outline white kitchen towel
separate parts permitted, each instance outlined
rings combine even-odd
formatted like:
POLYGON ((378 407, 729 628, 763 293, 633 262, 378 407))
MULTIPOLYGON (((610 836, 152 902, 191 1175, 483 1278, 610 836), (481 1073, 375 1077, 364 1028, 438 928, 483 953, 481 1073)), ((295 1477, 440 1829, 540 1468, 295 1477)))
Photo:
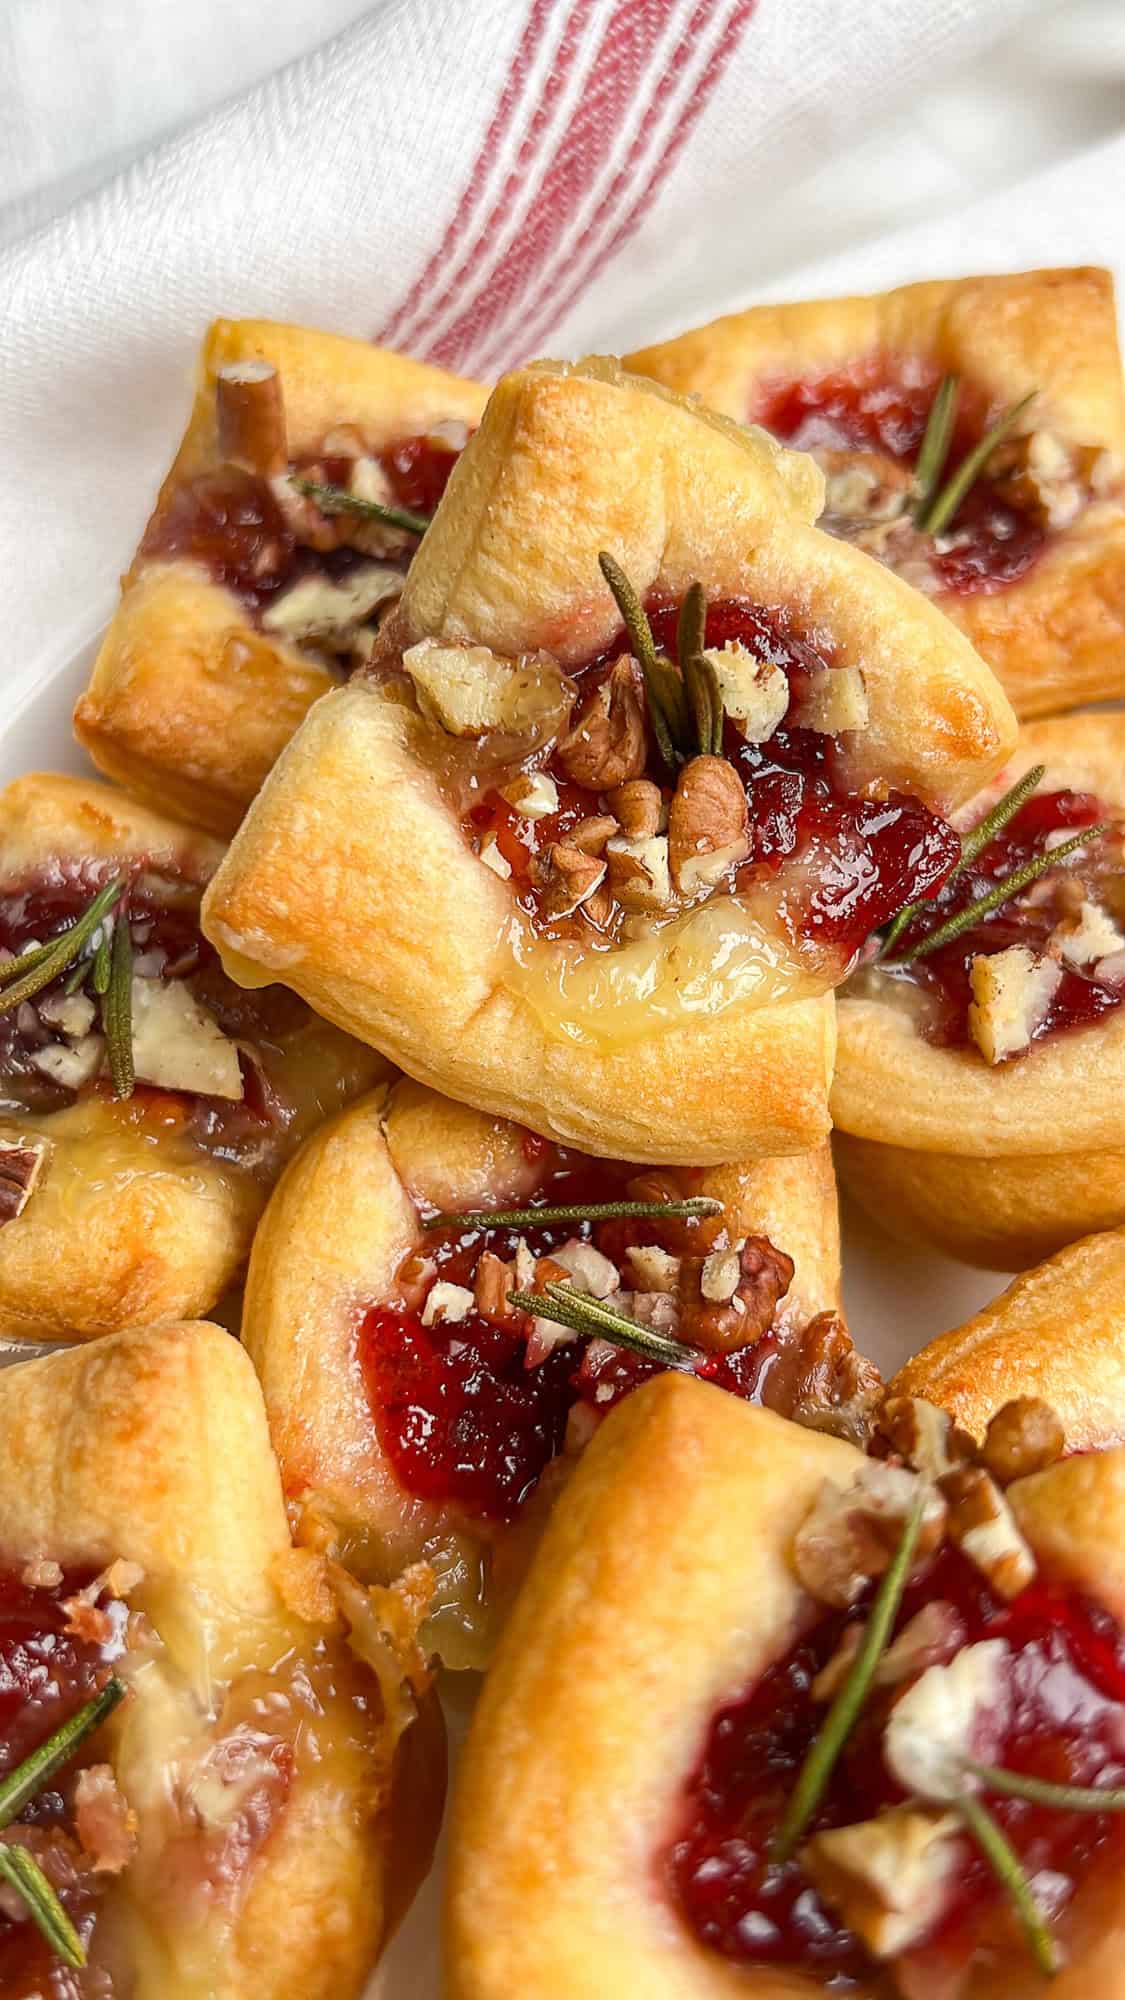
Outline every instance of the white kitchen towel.
POLYGON ((36 678, 108 609, 185 409, 192 352, 215 312, 278 314, 380 336, 464 370, 489 375, 536 351, 622 347, 677 320, 677 298, 704 295, 713 272, 714 310, 754 282, 754 219, 782 188, 889 105, 901 105, 1019 21, 1035 19, 1031 0, 659 0, 388 0, 355 28, 152 155, 0 258, 0 523, 9 695, 36 678))

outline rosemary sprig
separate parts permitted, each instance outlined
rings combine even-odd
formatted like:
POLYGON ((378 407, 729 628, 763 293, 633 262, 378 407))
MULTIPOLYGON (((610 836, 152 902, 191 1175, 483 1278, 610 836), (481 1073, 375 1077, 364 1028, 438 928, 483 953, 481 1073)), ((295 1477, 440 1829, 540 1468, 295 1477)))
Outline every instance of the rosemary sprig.
POLYGON ((942 488, 934 495, 924 513, 918 516, 917 525, 924 532, 936 537, 952 522, 964 499, 984 470, 993 452, 1009 434, 1020 416, 1037 394, 1034 389, 1008 408, 968 454, 942 488))
POLYGON ((615 1345, 624 1346, 661 1365, 688 1371, 693 1370, 699 1358, 697 1351, 671 1338, 639 1325, 600 1301, 565 1285, 549 1282, 542 1294, 513 1291, 508 1298, 508 1306, 552 1321, 588 1338, 602 1338, 615 1345))
POLYGON ((960 387, 959 378, 951 372, 942 378, 932 402, 917 463, 915 476, 918 493, 914 511, 915 524, 920 528, 924 527, 925 517, 934 500, 949 451, 956 416, 960 387))
POLYGON ((294 477, 293 484, 296 489, 314 501, 328 515, 347 513, 402 529, 421 537, 430 526, 432 517, 399 506, 360 497, 339 486, 294 477))
POLYGON ((122 880, 116 877, 96 895, 75 922, 58 937, 0 969, 0 1013, 10 1011, 45 988, 69 968, 90 938, 122 889, 122 880))
POLYGON ((684 759, 683 746, 687 728, 687 705, 683 683, 670 661, 658 654, 649 621, 634 587, 612 555, 602 550, 598 559, 603 576, 614 598, 626 630, 632 652, 642 669, 653 732, 662 758, 671 771, 684 759))
POLYGON ((1125 1812, 1125 1788, 1068 1785, 1055 1783, 1026 1774, 965 1759, 964 1768, 980 1780, 987 1791, 1054 1809, 1082 1814, 1117 1813, 1125 1812))
POLYGON ((1053 1977, 1060 1968, 1060 1960, 1043 1913, 1035 1899, 1030 1883, 1017 1854, 998 1823, 974 1794, 964 1793, 952 1802, 1010 1900, 1023 1928, 1029 1948, 1040 1971, 1047 1977, 1053 1977))
MULTIPOLYGON (((85 1704, 0 1782, 0 1828, 9 1825, 75 1752, 84 1739, 97 1729, 124 1697, 126 1690, 122 1681, 113 1676, 101 1692, 85 1704)), ((51 1948, 70 1968, 81 1969, 86 1963, 85 1949, 57 1894, 31 1853, 20 1845, 0 1843, 0 1873, 24 1900, 30 1915, 51 1948)))
POLYGON ((548 1205, 492 1211, 442 1212, 424 1219, 423 1228, 430 1229, 457 1227, 461 1229, 516 1228, 546 1224, 594 1222, 619 1218, 712 1217, 723 1212, 723 1203, 711 1197, 691 1197, 678 1201, 621 1200, 600 1203, 548 1205))
POLYGON ((681 674, 694 729, 699 754, 722 754, 723 707, 718 677, 710 661, 704 657, 706 625, 706 595, 702 582, 696 581, 691 585, 682 602, 677 628, 677 650, 681 674))
POLYGON ((92 984, 96 995, 103 996, 108 991, 112 968, 112 952, 111 939, 113 935, 112 929, 103 924, 93 962, 92 984))
POLYGON ((895 1556, 884 1574, 870 1611, 860 1648, 803 1763, 781 1825, 770 1846, 769 1860, 779 1866, 791 1858, 806 1827, 818 1808, 834 1768, 866 1700, 880 1658, 888 1642, 902 1598, 922 1524, 925 1495, 920 1493, 907 1517, 895 1556))
MULTIPOLYGON (((1006 826, 1036 789, 1045 774, 1046 766, 1037 765, 1024 774, 962 838, 961 854, 942 886, 943 891, 1006 826)), ((908 925, 925 906, 925 900, 908 904, 896 915, 884 938, 879 956, 885 958, 908 925)))
POLYGON ((1022 865, 903 953, 883 962, 890 967, 902 967, 942 947, 1021 892, 1069 855, 1111 830, 1114 822, 1106 821, 1092 825, 1073 837, 1022 865))
POLYGON ((18 1844, 0 1843, 0 1873, 23 1900, 30 1916, 54 1953, 71 1969, 80 1970, 86 1965, 86 1953, 81 1939, 65 1910, 55 1890, 28 1849, 18 1844))
POLYGON ((75 1753, 83 1740, 102 1724, 125 1697, 125 1684, 114 1675, 100 1693, 87 1702, 62 1724, 14 1770, 0 1780, 0 1828, 7 1826, 75 1753))
POLYGON ((114 1097, 119 1100, 131 1098, 135 1085, 132 1037, 132 943, 128 921, 123 910, 114 924, 108 981, 103 992, 98 986, 99 964, 95 962, 94 985, 102 995, 101 1013, 114 1097))

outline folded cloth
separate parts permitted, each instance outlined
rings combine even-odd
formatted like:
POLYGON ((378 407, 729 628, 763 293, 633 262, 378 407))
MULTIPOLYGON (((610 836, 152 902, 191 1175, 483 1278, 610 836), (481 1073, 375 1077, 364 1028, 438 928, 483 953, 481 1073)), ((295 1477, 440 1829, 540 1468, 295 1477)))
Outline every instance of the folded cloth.
MULTIPOLYGON (((376 336, 465 371, 491 376, 535 351, 625 347, 669 327, 677 272, 713 270, 716 312, 753 279, 753 213, 875 114, 902 104, 1037 9, 1030 0, 740 0, 466 0, 387 0, 355 28, 154 153, 0 258, 0 464, 8 703, 50 671, 106 614, 187 406, 191 355, 214 313, 286 316, 376 336)), ((950 250, 950 267, 975 260, 968 241, 950 250)))

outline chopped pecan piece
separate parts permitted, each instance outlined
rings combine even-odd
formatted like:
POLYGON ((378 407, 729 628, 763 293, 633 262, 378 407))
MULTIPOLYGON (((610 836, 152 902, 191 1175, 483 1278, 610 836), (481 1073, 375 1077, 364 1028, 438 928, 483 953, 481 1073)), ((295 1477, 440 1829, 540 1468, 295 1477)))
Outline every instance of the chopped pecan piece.
POLYGON ((46 1140, 12 1142, 0 1139, 0 1226, 18 1217, 25 1209, 33 1193, 45 1160, 47 1148, 46 1140))
POLYGON ((962 1465, 945 1474, 937 1484, 949 1508, 948 1534, 971 1562, 981 1571, 994 1591, 1005 1599, 1012 1599, 1031 1583, 1036 1573, 1035 1560, 998 1485, 982 1465, 962 1465))
POLYGON ((680 1259, 657 1245, 629 1246, 626 1255, 630 1276, 636 1289, 642 1292, 665 1292, 675 1295, 679 1287, 680 1271, 680 1259))
POLYGON ((610 815, 592 815, 579 822, 566 836, 566 844, 576 848, 584 854, 600 857, 604 854, 607 843, 618 830, 618 822, 610 815))
POLYGON ((955 1424, 948 1413, 923 1398, 899 1396, 884 1400, 877 1416, 878 1431, 913 1469, 928 1478, 936 1480, 959 1464, 976 1456, 975 1440, 955 1424))
POLYGON ((882 1390, 882 1379, 876 1366, 857 1351, 843 1322, 835 1313, 828 1311, 815 1316, 800 1332, 787 1333, 779 1343, 778 1356, 769 1377, 763 1399, 766 1405, 808 1428, 839 1436, 863 1448, 869 1440, 875 1408, 882 1390))
POLYGON ((75 1829, 82 1849, 91 1859, 96 1873, 118 1874, 129 1864, 136 1846, 137 1816, 118 1787, 112 1766, 103 1763, 87 1767, 79 1773, 74 1794, 75 1829))
POLYGON ((736 770, 723 757, 705 755, 694 758, 681 769, 669 811, 669 855, 672 878, 681 895, 691 895, 702 886, 714 886, 727 867, 744 858, 748 851, 748 810, 745 790, 736 770))
POLYGON ((473 1292, 477 1311, 490 1322, 502 1324, 509 1322, 512 1316, 508 1309, 508 1299, 515 1286, 514 1267, 486 1249, 479 1257, 474 1274, 473 1292))
POLYGON ((534 874, 541 888, 541 910, 548 919, 558 919, 571 914, 590 899, 601 885, 606 873, 606 863, 565 843, 556 841, 534 863, 534 874))
POLYGON ((602 793, 643 775, 647 753, 644 704, 638 665, 628 655, 619 657, 600 686, 581 704, 572 726, 559 745, 558 758, 567 776, 578 786, 602 793))
MULTIPOLYGON (((954 1606, 944 1600, 932 1600, 912 1618, 882 1654, 875 1669, 873 1685, 892 1686, 918 1675, 930 1667, 947 1663, 965 1643, 965 1626, 954 1606)), ((844 1682, 862 1643, 867 1622, 860 1620, 846 1626, 834 1653, 812 1683, 811 1692, 815 1701, 831 1701, 844 1682)))
POLYGON ((981 1456, 985 1468, 1001 1486, 1045 1469, 1060 1457, 1065 1447, 1065 1431, 1054 1410, 1041 1399, 1025 1397, 1011 1400, 995 1414, 988 1425, 981 1456))
POLYGON ((932 1931, 953 1895, 964 1863, 958 1816, 908 1805, 894 1807, 875 1818, 817 1834, 800 1850, 800 1861, 819 1891, 876 1959, 895 1957, 921 1942, 932 1931))
POLYGON ((612 789, 607 798, 607 805, 619 821, 623 834, 631 840, 646 840, 663 831, 667 823, 667 814, 660 788, 650 779, 636 778, 612 789))
POLYGON ((666 836, 655 834, 644 838, 615 837, 609 840, 605 849, 609 885, 618 902, 628 911, 637 913, 663 908, 671 899, 671 888, 668 841, 666 836))
POLYGON ((856 1601, 871 1578, 881 1575, 891 1561, 901 1539, 903 1527, 920 1493, 924 1499, 923 1518, 915 1555, 915 1567, 933 1552, 944 1536, 947 1510, 942 1493, 909 1471, 872 1460, 863 1464, 848 1489, 825 1480, 811 1510, 796 1535, 793 1547, 794 1568, 802 1585, 820 1601, 843 1610, 856 1601))

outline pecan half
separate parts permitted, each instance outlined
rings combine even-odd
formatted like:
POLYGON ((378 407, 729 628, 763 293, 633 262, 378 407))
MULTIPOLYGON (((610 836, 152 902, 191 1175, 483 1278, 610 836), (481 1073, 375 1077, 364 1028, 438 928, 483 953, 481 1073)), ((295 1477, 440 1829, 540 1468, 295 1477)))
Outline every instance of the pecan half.
POLYGON ((645 778, 636 778, 614 788, 607 797, 607 805, 616 816, 626 837, 635 840, 648 839, 664 830, 667 819, 666 810, 660 788, 652 781, 645 778))
POLYGON ((827 1311, 813 1317, 800 1332, 787 1330, 779 1341, 777 1356, 763 1391, 763 1404, 805 1427, 841 1437, 863 1448, 869 1441, 875 1408, 882 1390, 882 1379, 876 1365, 857 1351, 844 1323, 834 1312, 827 1311))
POLYGON ((745 790, 736 770, 722 757, 705 755, 694 758, 681 769, 669 811, 669 857, 673 881, 681 894, 690 895, 702 886, 714 886, 726 868, 748 853, 748 810, 745 790))
POLYGON ((601 685, 581 704, 570 730, 559 743, 558 756, 564 772, 575 784, 601 793, 643 775, 647 753, 644 705, 638 666, 628 655, 618 659, 601 685))
POLYGON ((778 1303, 791 1284, 794 1268, 792 1259, 777 1249, 764 1237, 750 1237, 730 1252, 715 1252, 705 1258, 684 1257, 680 1269, 681 1337, 690 1344, 715 1353, 728 1353, 755 1343, 771 1328, 778 1303), (724 1300, 719 1297, 731 1275, 727 1259, 737 1259, 736 1281, 724 1300))

